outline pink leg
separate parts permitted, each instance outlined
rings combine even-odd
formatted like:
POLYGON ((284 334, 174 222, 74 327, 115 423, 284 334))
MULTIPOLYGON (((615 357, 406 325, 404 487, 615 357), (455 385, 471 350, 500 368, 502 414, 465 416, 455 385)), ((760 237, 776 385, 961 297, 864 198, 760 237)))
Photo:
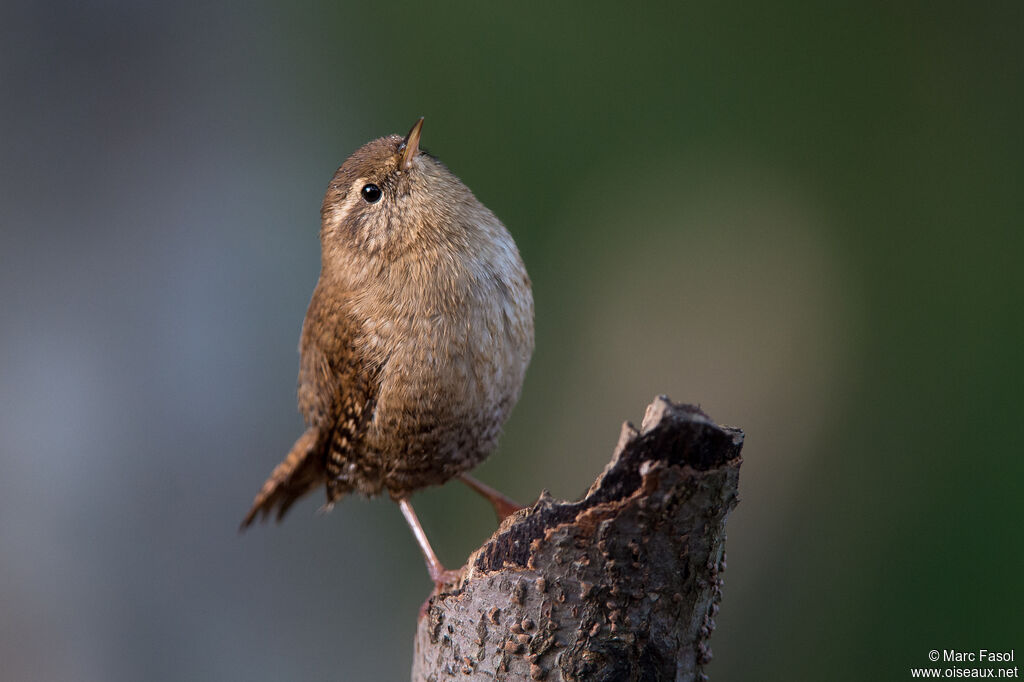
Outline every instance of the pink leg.
POLYGON ((501 493, 466 474, 462 474, 459 479, 473 490, 484 497, 492 504, 500 522, 523 507, 501 493))
POLYGON ((403 514, 415 537, 424 556, 430 577, 438 589, 447 583, 454 582, 458 577, 460 572, 446 570, 440 562, 432 548, 420 523, 411 505, 407 499, 399 499, 397 501, 403 514))

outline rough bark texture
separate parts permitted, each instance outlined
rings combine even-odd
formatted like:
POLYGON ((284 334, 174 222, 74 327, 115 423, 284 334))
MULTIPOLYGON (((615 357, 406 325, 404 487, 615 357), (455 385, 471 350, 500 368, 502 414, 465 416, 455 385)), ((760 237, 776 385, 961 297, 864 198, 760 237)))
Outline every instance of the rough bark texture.
POLYGON ((470 557, 459 581, 432 597, 418 624, 412 679, 416 682, 454 679, 579 681, 706 680, 701 668, 711 659, 708 643, 721 594, 726 518, 736 504, 743 431, 715 425, 698 407, 673 404, 662 396, 649 406, 639 431, 626 423, 611 461, 580 502, 556 502, 545 491, 534 505, 506 519, 490 539, 470 557))

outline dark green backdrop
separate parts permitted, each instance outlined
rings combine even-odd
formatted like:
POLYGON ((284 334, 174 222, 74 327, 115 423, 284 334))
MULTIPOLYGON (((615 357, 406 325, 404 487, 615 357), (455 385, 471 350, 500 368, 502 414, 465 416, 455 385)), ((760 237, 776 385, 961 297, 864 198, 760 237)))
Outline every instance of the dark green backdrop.
MULTIPOLYGON (((447 163, 506 224, 517 240, 534 282, 538 347, 520 404, 480 477, 529 502, 543 487, 562 497, 581 494, 607 460, 623 419, 638 420, 654 394, 700 403, 714 418, 747 430, 740 505, 730 520, 726 580, 709 673, 714 680, 905 680, 931 649, 1024 648, 1022 495, 1024 172, 1024 20, 1020 4, 922 3, 634 6, 599 1, 575 7, 350 3, 223 6, 54 3, 7 5, 2 18, 0 321, 0 654, 12 680, 406 679, 416 611, 430 587, 416 548, 393 504, 348 500, 326 518, 313 515, 320 498, 299 505, 284 525, 234 533, 252 495, 301 429, 294 405, 297 333, 319 267, 318 207, 333 170, 358 145, 426 118, 422 144, 447 163)), ((414 498, 444 562, 456 566, 494 527, 488 508, 463 489, 449 486, 414 498)))

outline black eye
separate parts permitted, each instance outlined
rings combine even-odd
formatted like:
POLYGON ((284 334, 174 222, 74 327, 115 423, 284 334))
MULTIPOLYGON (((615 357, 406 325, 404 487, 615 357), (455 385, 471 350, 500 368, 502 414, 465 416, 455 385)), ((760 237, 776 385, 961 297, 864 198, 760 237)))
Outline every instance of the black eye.
POLYGON ((374 184, 367 184, 362 188, 361 192, 363 199, 369 203, 375 203, 380 200, 382 193, 379 187, 374 184))

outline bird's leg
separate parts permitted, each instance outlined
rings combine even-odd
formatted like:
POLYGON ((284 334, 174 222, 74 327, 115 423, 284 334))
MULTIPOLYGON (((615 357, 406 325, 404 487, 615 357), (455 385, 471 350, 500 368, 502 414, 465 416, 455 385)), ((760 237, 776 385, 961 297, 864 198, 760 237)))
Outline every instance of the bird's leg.
POLYGON ((397 501, 405 519, 410 527, 423 554, 431 579, 439 590, 447 583, 453 582, 458 578, 459 572, 445 569, 435 554, 417 517, 407 498, 397 499, 397 501))
POLYGON ((459 478, 464 483, 473 490, 488 500, 492 505, 498 517, 499 523, 510 515, 524 507, 515 502, 498 491, 486 485, 467 474, 462 474, 459 478))

